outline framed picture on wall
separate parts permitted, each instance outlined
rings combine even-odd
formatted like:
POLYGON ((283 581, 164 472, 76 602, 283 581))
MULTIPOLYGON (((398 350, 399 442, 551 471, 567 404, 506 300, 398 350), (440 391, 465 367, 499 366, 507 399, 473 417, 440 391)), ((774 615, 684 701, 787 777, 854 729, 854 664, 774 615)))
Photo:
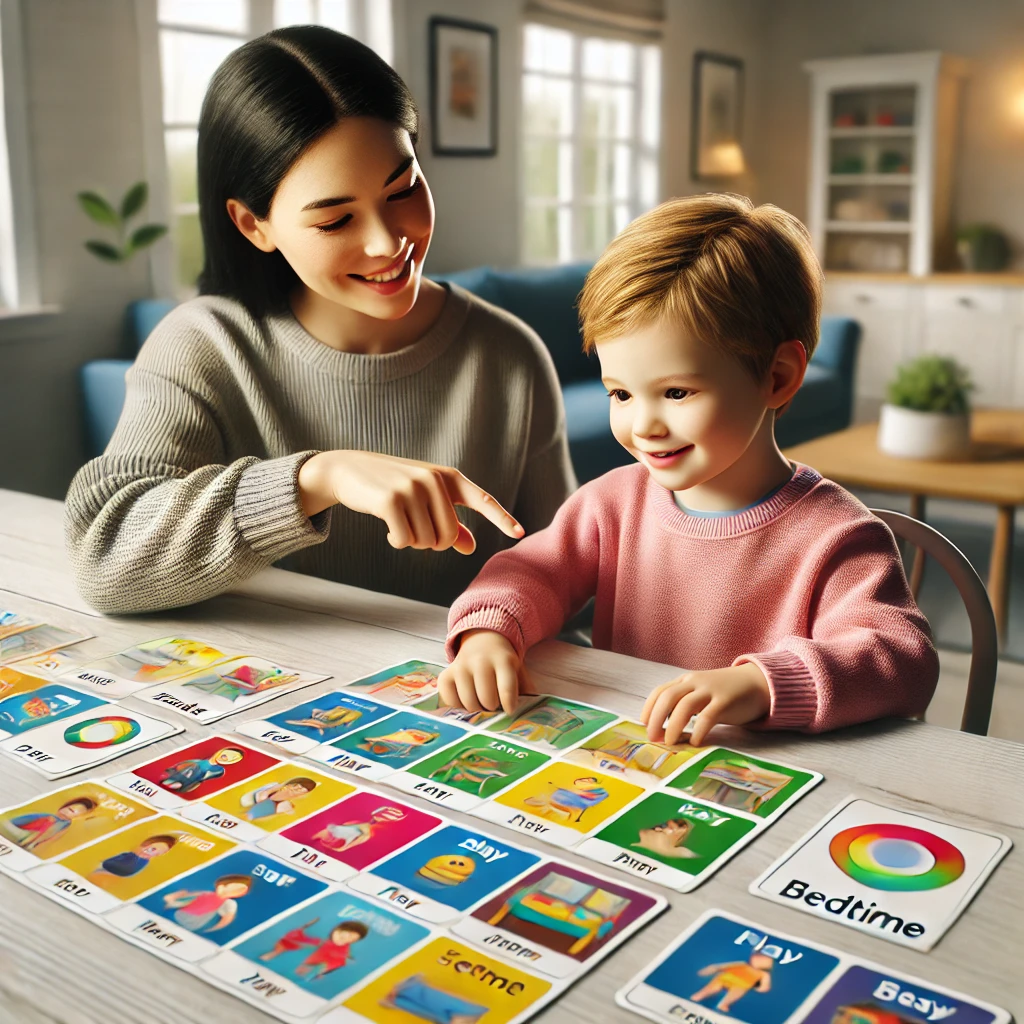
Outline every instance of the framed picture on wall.
POLYGON ((432 153, 444 156, 495 156, 497 148, 497 28, 484 25, 434 16, 429 23, 430 69, 430 95, 432 130, 432 153))
POLYGON ((695 53, 693 72, 691 134, 691 177, 696 180, 729 178, 743 174, 745 167, 741 139, 744 70, 742 60, 704 51, 695 53))

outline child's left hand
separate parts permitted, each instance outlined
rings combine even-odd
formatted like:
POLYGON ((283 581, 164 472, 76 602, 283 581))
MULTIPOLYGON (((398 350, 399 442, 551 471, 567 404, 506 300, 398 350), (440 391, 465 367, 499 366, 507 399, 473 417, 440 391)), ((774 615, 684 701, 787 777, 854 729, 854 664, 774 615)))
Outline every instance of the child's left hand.
POLYGON ((771 693, 765 676, 754 663, 742 664, 718 670, 689 672, 655 689, 645 703, 640 719, 647 727, 648 738, 653 742, 679 743, 692 716, 698 715, 688 742, 699 747, 712 727, 717 724, 743 725, 761 718, 771 710, 771 693))

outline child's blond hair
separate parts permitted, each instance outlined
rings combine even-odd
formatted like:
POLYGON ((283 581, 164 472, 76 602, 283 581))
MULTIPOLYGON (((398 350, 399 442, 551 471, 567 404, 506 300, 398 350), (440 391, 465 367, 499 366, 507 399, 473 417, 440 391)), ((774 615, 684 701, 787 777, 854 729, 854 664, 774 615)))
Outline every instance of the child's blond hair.
POLYGON ((671 199, 633 221, 611 242, 587 276, 578 304, 586 352, 592 351, 597 342, 614 339, 668 317, 697 339, 720 345, 736 356, 759 381, 766 376, 778 345, 787 340, 801 340, 809 358, 817 345, 823 275, 805 227, 796 217, 770 204, 755 207, 747 198, 728 194, 708 194, 671 199))

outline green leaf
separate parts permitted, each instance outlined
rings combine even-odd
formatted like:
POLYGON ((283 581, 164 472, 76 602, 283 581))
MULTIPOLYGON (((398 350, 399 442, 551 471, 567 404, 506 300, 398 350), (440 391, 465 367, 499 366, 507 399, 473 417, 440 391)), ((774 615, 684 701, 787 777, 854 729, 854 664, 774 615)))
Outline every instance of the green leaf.
POLYGON ((114 246, 105 242, 93 240, 89 240, 84 243, 86 249, 98 257, 111 262, 121 262, 125 259, 125 255, 118 249, 114 246))
POLYGON ((126 221, 140 211, 146 203, 148 196, 148 187, 145 181, 140 181, 131 187, 126 193, 122 200, 120 213, 122 219, 126 221))
POLYGON ((163 224, 147 224, 135 230, 130 237, 127 249, 132 252, 152 244, 168 232, 168 228, 163 224))
POLYGON ((77 197, 80 204, 85 213, 93 220, 98 223, 118 227, 121 222, 117 213, 106 199, 94 192, 80 192, 77 197))
POLYGON ((966 413, 969 408, 969 393, 974 387, 967 370, 952 358, 935 355, 925 355, 897 367, 895 377, 889 384, 887 397, 890 404, 924 412, 966 413))

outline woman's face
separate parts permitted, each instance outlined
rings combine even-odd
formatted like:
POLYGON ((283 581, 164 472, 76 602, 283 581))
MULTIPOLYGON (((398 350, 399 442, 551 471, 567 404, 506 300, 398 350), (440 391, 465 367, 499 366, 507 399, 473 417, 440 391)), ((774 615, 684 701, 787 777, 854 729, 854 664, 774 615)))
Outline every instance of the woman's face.
POLYGON ((264 243, 250 235, 259 248, 279 249, 305 286, 323 298, 376 319, 391 320, 405 316, 414 304, 421 284, 423 264, 432 234, 435 214, 431 195, 417 163, 409 132, 376 118, 345 118, 310 146, 289 169, 274 195, 268 217, 255 225, 264 243))

